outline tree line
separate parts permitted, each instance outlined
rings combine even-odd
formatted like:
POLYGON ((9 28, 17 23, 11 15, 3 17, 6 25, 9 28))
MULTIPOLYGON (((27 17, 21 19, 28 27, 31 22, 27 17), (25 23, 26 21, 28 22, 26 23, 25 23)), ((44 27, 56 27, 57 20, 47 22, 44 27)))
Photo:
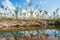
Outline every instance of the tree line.
MULTIPOLYGON (((60 17, 59 17, 59 11, 60 9, 58 8, 54 11, 52 13, 50 13, 47 10, 43 10, 40 8, 38 6, 37 4, 34 10, 32 9, 32 2, 31 1, 28 3, 28 8, 24 10, 20 8, 20 12, 18 14, 19 8, 17 6, 16 9, 14 10, 15 14, 11 14, 11 12, 10 13, 11 15, 12 15, 12 18, 8 18, 8 16, 6 16, 8 14, 9 15, 9 13, 6 14, 4 11, 4 16, 2 16, 3 14, 0 12, 0 19, 16 19, 17 20, 20 19, 21 16, 23 19, 29 19, 30 18, 30 19, 34 19, 35 18, 35 19, 41 19, 41 18, 44 19, 45 18, 46 19, 47 17, 46 16, 48 16, 48 19, 59 19, 60 17), (50 17, 49 14, 52 14, 50 17), (19 15, 20 17, 18 17, 19 15), (28 14, 30 14, 28 15, 28 14), (45 16, 45 15, 47 15, 45 16), (49 13, 49 14, 48 13, 49 13)), ((4 8, 3 4, 1 7, 4 8)), ((6 10, 6 9, 5 9, 6 10)))

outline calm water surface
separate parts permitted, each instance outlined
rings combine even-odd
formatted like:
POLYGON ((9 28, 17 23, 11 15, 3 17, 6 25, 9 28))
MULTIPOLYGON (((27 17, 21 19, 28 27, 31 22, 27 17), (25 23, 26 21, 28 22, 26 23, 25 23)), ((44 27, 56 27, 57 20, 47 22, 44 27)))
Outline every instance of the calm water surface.
POLYGON ((0 38, 10 38, 14 37, 18 38, 27 37, 35 37, 46 36, 50 36, 51 38, 51 36, 60 38, 60 30, 36 30, 32 31, 25 31, 13 32, 2 32, 4 33, 0 32, 0 38))

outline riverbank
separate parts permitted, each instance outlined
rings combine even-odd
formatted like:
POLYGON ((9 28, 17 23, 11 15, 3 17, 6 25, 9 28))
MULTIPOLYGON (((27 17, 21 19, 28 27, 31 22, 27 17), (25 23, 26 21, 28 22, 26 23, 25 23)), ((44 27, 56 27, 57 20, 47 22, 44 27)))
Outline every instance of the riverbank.
POLYGON ((12 32, 21 31, 25 31, 29 30, 27 31, 38 30, 45 30, 43 29, 47 30, 45 29, 54 30, 52 29, 56 30, 53 28, 46 28, 34 27, 25 27, 27 28, 23 27, 18 28, 14 27, 10 27, 12 28, 4 28, 0 29, 0 32, 12 32))
POLYGON ((53 26, 46 26, 43 21, 43 25, 42 26, 41 21, 41 20, 36 21, 38 20, 17 20, 19 21, 15 20, 0 20, 0 31, 4 31, 2 32, 9 31, 7 32, 11 31, 11 32, 15 31, 19 31, 32 30, 37 30, 50 29, 58 29, 59 30, 56 26, 56 28, 53 26))

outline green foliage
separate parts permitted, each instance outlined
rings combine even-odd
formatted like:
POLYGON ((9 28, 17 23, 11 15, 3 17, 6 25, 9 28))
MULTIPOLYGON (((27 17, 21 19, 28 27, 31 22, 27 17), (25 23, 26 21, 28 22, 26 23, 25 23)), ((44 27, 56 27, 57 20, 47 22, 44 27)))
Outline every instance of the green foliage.
POLYGON ((18 18, 18 9, 17 7, 15 11, 16 17, 17 20, 18 18))
POLYGON ((30 11, 31 16, 33 16, 33 12, 35 11, 31 10, 30 11))
POLYGON ((23 15, 26 15, 26 13, 23 13, 23 15))
POLYGON ((59 8, 57 8, 56 11, 57 13, 59 10, 59 8))
MULTIPOLYGON (((25 20, 26 18, 26 14, 30 13, 31 16, 27 15, 29 17, 27 19, 31 20, 32 19, 34 18, 35 20, 37 17, 39 19, 41 17, 41 19, 43 15, 46 15, 44 14, 48 15, 48 12, 49 11, 45 10, 43 12, 42 8, 41 10, 38 4, 37 3, 36 7, 33 8, 34 9, 34 8, 38 9, 37 13, 35 18, 34 17, 33 14, 34 14, 36 10, 33 10, 32 11, 32 1, 30 0, 29 4, 28 2, 28 7, 26 8, 27 10, 26 9, 27 13, 21 13, 22 11, 22 7, 20 10, 20 15, 19 16, 22 16, 23 18, 23 15, 25 20), (42 16, 39 16, 41 15, 39 14, 43 13, 42 16), (30 8, 30 11, 28 12, 29 9, 27 8, 30 8), (38 12, 39 12, 39 13, 38 14, 38 12)), ((19 11, 18 7, 17 6, 15 11, 14 9, 15 13, 16 14, 9 13, 11 14, 12 14, 12 19, 13 20, 17 20, 18 18, 18 11, 19 11)), ((59 16, 59 13, 58 13, 60 9, 58 8, 54 10, 56 11, 53 12, 53 16, 54 18, 53 19, 55 20, 55 17, 59 22, 60 20, 56 18, 59 18, 58 14, 59 16)), ((11 19, 9 18, 7 17, 9 16, 6 16, 8 13, 6 15, 6 12, 3 13, 5 14, 0 13, 0 15, 2 18, 3 20, 4 18, 4 20, 8 18, 10 21, 11 19), (4 16, 5 17, 2 17, 3 14, 4 16)), ((5 10, 3 5, 0 7, 3 8, 5 10)), ((52 18, 51 16, 50 18, 52 18)), ((50 16, 48 16, 48 17, 49 17, 50 16)))
POLYGON ((40 14, 41 12, 43 11, 39 9, 40 14))
POLYGON ((38 17, 39 17, 39 14, 35 15, 38 17))
POLYGON ((60 22, 60 18, 58 18, 57 17, 56 22, 60 22))
POLYGON ((44 14, 48 15, 47 14, 49 13, 45 10, 44 9, 44 14))
POLYGON ((24 27, 27 27, 27 24, 24 24, 24 27))

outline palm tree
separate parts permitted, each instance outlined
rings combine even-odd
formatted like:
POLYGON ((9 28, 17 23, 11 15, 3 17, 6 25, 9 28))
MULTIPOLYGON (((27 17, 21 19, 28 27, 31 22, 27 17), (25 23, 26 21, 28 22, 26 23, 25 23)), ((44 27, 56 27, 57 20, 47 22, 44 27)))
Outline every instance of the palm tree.
POLYGON ((17 20, 18 18, 18 9, 17 7, 15 11, 16 17, 17 20))

